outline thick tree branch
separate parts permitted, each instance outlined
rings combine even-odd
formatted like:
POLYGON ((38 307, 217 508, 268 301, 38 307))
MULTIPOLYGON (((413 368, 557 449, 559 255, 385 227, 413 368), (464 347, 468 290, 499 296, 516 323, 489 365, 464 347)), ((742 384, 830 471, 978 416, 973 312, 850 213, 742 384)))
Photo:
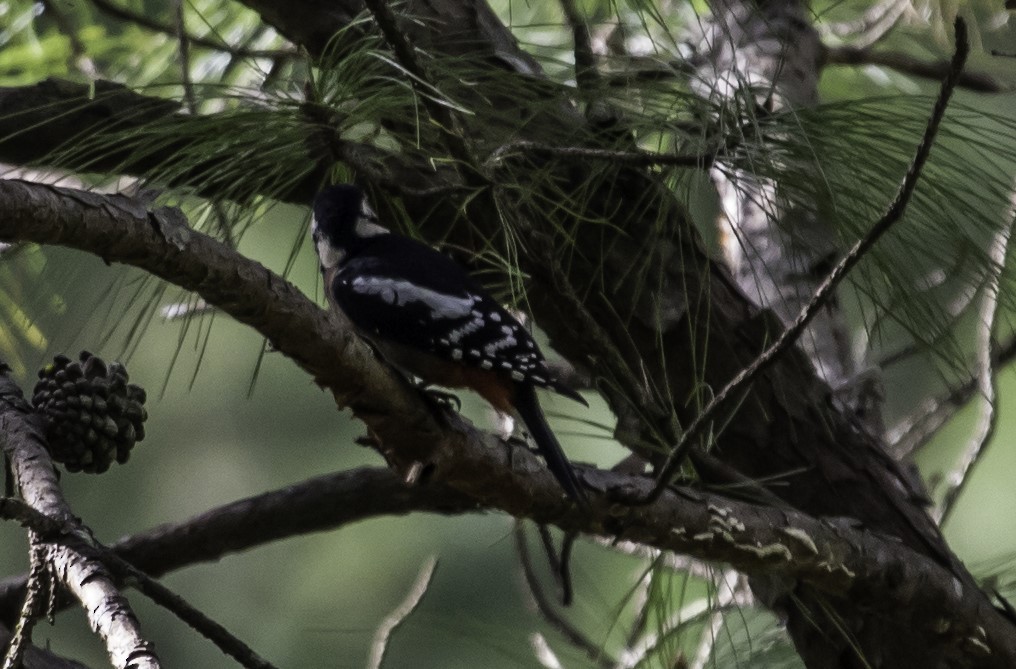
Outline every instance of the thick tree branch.
MULTIPOLYGON (((585 192, 593 198, 525 211, 535 221, 556 216, 563 229, 574 229, 568 206, 581 206, 583 220, 603 221, 594 234, 575 235, 568 271, 588 310, 621 349, 631 370, 672 399, 681 422, 693 418, 709 388, 720 388, 768 344, 774 325, 756 314, 697 245, 683 210, 649 173, 629 167, 589 169, 579 161, 540 160, 537 164, 554 186, 538 181, 520 183, 536 202, 558 202, 562 193, 585 192)), ((875 443, 825 404, 828 389, 816 380, 806 362, 792 351, 755 383, 751 397, 717 437, 714 454, 746 475, 761 480, 789 506, 804 509, 815 516, 854 517, 874 531, 899 538, 904 545, 925 554, 956 577, 969 597, 986 602, 918 504, 911 499, 904 479, 875 443)), ((536 83, 540 70, 482 0, 430 0, 410 3, 407 10, 421 18, 407 27, 416 46, 447 56, 468 58, 473 66, 503 73, 506 67, 536 83)), ((442 439, 420 461, 435 463, 434 475, 483 500, 491 500, 521 516, 564 511, 554 489, 491 473, 506 471, 503 446, 492 442, 482 465, 466 445, 481 443, 483 436, 442 439)), ((972 660, 965 650, 929 630, 927 623, 909 619, 899 626, 872 624, 869 610, 845 597, 831 603, 839 621, 848 620, 846 635, 854 634, 861 646, 905 666, 924 667, 928 661, 961 656, 986 666, 1005 666, 997 656, 972 660)), ((345 24, 336 18, 360 11, 358 2, 247 0, 270 22, 286 25, 281 31, 295 41, 331 34, 345 24)), ((528 121, 520 139, 581 145, 590 141, 582 117, 564 105, 536 104, 534 97, 497 100, 528 121), (539 110, 533 118, 527 99, 539 110)), ((595 370, 596 353, 562 321, 558 296, 537 286, 528 295, 540 323, 570 359, 595 370)), ((456 220, 462 203, 446 196, 448 190, 404 198, 398 203, 417 223, 456 220)), ((814 612, 790 611, 791 632, 805 630, 794 639, 824 643, 814 632, 814 612)), ((487 245, 498 238, 501 222, 489 211, 486 220, 470 209, 469 218, 487 245)), ((615 410, 625 407, 624 389, 604 389, 615 410)), ((393 454, 405 453, 396 435, 381 434, 393 454)), ((793 596, 809 595, 808 581, 795 581, 793 596)), ((662 426, 642 424, 647 442, 662 426)), ((475 248, 477 238, 452 239, 466 248, 475 248)), ((494 129, 515 135, 520 128, 501 124, 494 129)), ((460 435, 470 429, 448 418, 460 435)), ((535 466, 532 476, 538 479, 546 472, 535 466)), ((483 134, 483 128, 476 123, 468 130, 483 134)), ((512 201, 514 210, 532 203, 512 201)), ((367 419, 372 428, 381 420, 367 419)))
MULTIPOLYGON (((948 572, 929 560, 884 537, 795 512, 753 505, 698 491, 683 489, 665 496, 657 505, 631 510, 616 538, 729 564, 747 573, 765 573, 804 580, 832 596, 848 596, 874 610, 923 612, 927 607, 948 612, 949 633, 965 644, 989 644, 996 653, 1016 653, 1016 640, 1007 633, 1008 626, 991 625, 990 618, 984 634, 968 621, 984 614, 981 599, 959 589, 948 572)), ((155 566, 145 560, 161 550, 188 552, 187 544, 193 540, 192 523, 203 524, 198 534, 208 534, 229 523, 242 525, 235 535, 254 540, 261 515, 244 512, 242 519, 234 515, 242 508, 258 508, 273 496, 272 505, 280 512, 293 493, 288 489, 213 510, 166 533, 161 528, 117 543, 113 549, 155 572, 168 564, 155 558, 155 566)), ((350 475, 335 475, 344 495, 331 501, 335 504, 400 485, 389 471, 361 470, 350 475)), ((606 472, 596 472, 597 487, 610 491, 635 486, 645 493, 652 481, 606 472)), ((596 533, 602 531, 604 521, 616 524, 607 516, 593 518, 570 515, 556 522, 562 529, 596 533)), ((539 486, 550 491, 556 486, 552 478, 540 475, 534 457, 524 450, 515 455, 522 477, 540 477, 539 486)), ((432 511, 429 486, 409 491, 411 505, 394 504, 397 514, 417 507, 432 511)), ((15 508, 9 515, 33 526, 38 521, 15 508)), ((556 509, 534 508, 532 516, 555 515, 556 509)), ((47 519, 37 529, 50 532, 53 527, 47 519)), ((315 492, 305 501, 322 500, 315 492)), ((178 568, 185 564, 174 561, 169 568, 178 568)), ((444 482, 437 482, 439 500, 444 482)), ((5 583, 4 595, 13 589, 5 583)), ((196 559, 214 559, 213 554, 196 559)), ((624 510, 613 509, 624 518, 624 510)))
POLYGON ((201 294, 207 301, 257 329, 332 391, 341 405, 348 405, 368 424, 388 458, 402 468, 419 461, 433 466, 429 477, 479 501, 540 522, 551 522, 566 530, 599 533, 606 528, 621 538, 723 562, 748 573, 763 573, 807 583, 819 591, 877 609, 912 613, 912 625, 923 629, 946 618, 948 633, 934 635, 951 652, 976 653, 981 666, 1002 666, 1016 658, 1016 642, 1010 624, 995 613, 975 587, 958 587, 954 574, 933 559, 875 535, 834 525, 792 510, 760 507, 691 491, 664 494, 656 504, 628 510, 613 507, 606 499, 624 488, 645 495, 652 483, 606 472, 582 472, 592 492, 592 514, 578 513, 561 495, 552 477, 527 450, 515 448, 477 430, 456 415, 434 416, 418 394, 371 356, 370 351, 345 328, 279 277, 212 240, 183 226, 171 210, 148 211, 125 197, 95 195, 46 186, 0 181, 0 205, 7 214, 0 221, 0 238, 55 243, 93 252, 110 261, 128 262, 201 294))
POLYGON ((956 52, 941 86, 941 90, 913 159, 892 201, 881 218, 858 240, 825 277, 812 297, 799 314, 757 358, 721 389, 687 428, 658 475, 658 485, 650 499, 656 498, 705 427, 709 425, 726 403, 748 389, 753 381, 794 343, 832 295, 842 281, 870 250, 904 215, 935 141, 938 129, 969 53, 966 26, 962 18, 956 18, 956 52))
MULTIPOLYGON (((228 555, 288 537, 329 530, 366 519, 421 511, 450 514, 464 513, 479 509, 474 501, 444 485, 434 482, 424 486, 408 487, 390 469, 362 468, 324 476, 218 507, 181 522, 163 525, 124 538, 108 547, 115 555, 150 576, 158 576, 201 562, 217 561, 228 555)), ((57 536, 65 530, 62 524, 39 513, 17 500, 0 498, 0 517, 17 521, 49 536, 57 536)), ((14 620, 26 586, 27 575, 0 580, 0 621, 14 620)))

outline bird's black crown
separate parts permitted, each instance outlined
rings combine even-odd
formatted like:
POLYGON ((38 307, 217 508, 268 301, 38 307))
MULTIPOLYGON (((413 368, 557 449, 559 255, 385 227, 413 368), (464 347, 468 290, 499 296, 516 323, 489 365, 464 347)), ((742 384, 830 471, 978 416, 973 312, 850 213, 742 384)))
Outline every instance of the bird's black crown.
POLYGON ((315 237, 323 237, 334 243, 339 241, 352 233, 362 212, 364 194, 360 188, 351 184, 339 184, 324 189, 316 196, 313 206, 313 212, 316 223, 315 237))

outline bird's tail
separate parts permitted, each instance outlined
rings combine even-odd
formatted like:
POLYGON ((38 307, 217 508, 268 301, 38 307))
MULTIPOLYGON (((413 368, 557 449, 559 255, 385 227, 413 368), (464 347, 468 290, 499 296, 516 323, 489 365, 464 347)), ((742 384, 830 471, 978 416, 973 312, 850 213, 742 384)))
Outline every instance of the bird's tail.
POLYGON ((548 467, 568 496, 583 507, 588 506, 588 500, 583 491, 574 472, 557 439, 547 423, 537 398, 534 386, 529 384, 519 384, 515 402, 515 407, 542 455, 545 459, 548 467))

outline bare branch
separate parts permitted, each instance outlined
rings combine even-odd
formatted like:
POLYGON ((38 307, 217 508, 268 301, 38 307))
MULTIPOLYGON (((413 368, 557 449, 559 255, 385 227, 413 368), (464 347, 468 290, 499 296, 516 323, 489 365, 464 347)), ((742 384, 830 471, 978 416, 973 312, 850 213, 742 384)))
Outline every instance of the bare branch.
POLYGON ((255 651, 220 624, 213 620, 168 588, 107 550, 104 550, 103 559, 109 562, 122 578, 136 586, 138 590, 150 598, 154 602, 171 612, 196 631, 212 642, 224 653, 235 660, 242 666, 248 669, 276 669, 273 665, 262 658, 255 651))
POLYGON ((545 593, 533 566, 523 523, 517 520, 514 532, 517 552, 528 593, 538 614, 569 643, 585 654, 593 662, 598 666, 608 669, 615 664, 605 652, 601 645, 594 642, 559 613, 545 593))
POLYGON ((182 83, 186 108, 192 115, 197 113, 197 103, 191 73, 190 46, 191 40, 186 31, 185 22, 184 0, 174 0, 174 14, 182 83))
MULTIPOLYGON (((972 378, 941 396, 926 399, 913 414, 904 418, 891 430, 887 433, 887 439, 891 445, 889 449, 896 459, 902 460, 921 448, 936 434, 940 427, 951 419, 959 409, 966 405, 976 394, 978 390, 977 378, 972 378)), ((1016 339, 1015 337, 992 353, 992 364, 996 369, 1016 360, 1016 339)))
POLYGON ((596 65, 596 60, 591 43, 591 37, 588 25, 576 4, 574 0, 559 0, 565 18, 573 33, 576 82, 580 88, 590 88, 598 84, 599 76, 596 65))
MULTIPOLYGON (((289 537, 333 529, 368 518, 404 514, 415 511, 457 514, 478 509, 475 502, 439 483, 431 483, 426 486, 407 487, 391 469, 363 468, 327 475, 218 507, 181 522, 162 526, 124 538, 109 547, 112 552, 151 576, 159 576, 199 562, 217 561, 228 555, 289 537)), ((14 519, 49 535, 59 534, 64 527, 14 500, 0 498, 0 517, 14 519)), ((0 618, 14 618, 17 603, 23 595, 26 578, 22 576, 0 581, 0 618)))
MULTIPOLYGON (((38 582, 37 567, 48 569, 50 563, 61 565, 61 560, 48 556, 43 563, 36 558, 43 540, 51 541, 56 553, 78 550, 90 555, 111 569, 121 583, 130 583, 158 604, 164 607, 211 641, 226 654, 235 659, 243 666, 253 669, 275 669, 272 665, 261 658, 250 648, 220 625, 187 603, 184 599, 127 562, 113 551, 94 540, 90 535, 83 538, 79 525, 50 517, 15 499, 0 498, 0 518, 14 519, 29 527, 33 540, 33 566, 26 588, 18 588, 18 583, 13 584, 16 590, 27 589, 26 602, 18 623, 20 630, 22 621, 27 619, 33 610, 38 615, 36 604, 40 596, 33 587, 33 582, 38 582)), ((54 598, 50 605, 55 609, 58 605, 54 598)), ((17 629, 13 640, 19 638, 17 629)))
POLYGON ((722 628, 728 609, 735 605, 739 595, 748 591, 747 580, 744 576, 733 570, 720 570, 714 575, 713 586, 715 594, 710 605, 711 612, 709 619, 701 633, 699 644, 696 650, 690 669, 706 669, 710 664, 717 636, 722 628))
POLYGON ((33 530, 29 534, 31 568, 28 581, 24 603, 2 664, 2 669, 17 669, 21 666, 24 654, 31 641, 31 631, 35 621, 43 612, 43 606, 53 586, 48 569, 48 561, 43 544, 33 530))
MULTIPOLYGON (((179 36, 176 26, 164 24, 149 17, 118 5, 108 0, 90 0, 93 5, 102 12, 112 17, 136 24, 153 31, 175 37, 179 36)), ((291 58, 298 54, 293 50, 280 49, 270 50, 259 50, 236 47, 213 40, 195 36, 188 36, 188 40, 192 43, 202 47, 230 53, 235 56, 249 58, 291 58)))
POLYGON ((391 636, 417 607, 428 589, 438 564, 436 557, 431 557, 423 565, 415 581, 409 590, 405 599, 382 622, 375 634, 367 664, 368 669, 381 669, 391 636))
POLYGON ((530 141, 517 141, 500 147, 492 153, 488 161, 495 162, 504 159, 514 153, 521 152, 565 158, 601 160, 636 167, 643 167, 656 165, 705 169, 714 163, 722 149, 695 154, 681 155, 663 154, 646 151, 619 151, 592 147, 570 146, 556 146, 530 141))
POLYGON ((794 343, 847 275, 877 242, 904 214, 936 138, 938 129, 969 53, 965 21, 957 17, 955 26, 956 38, 956 51, 918 148, 894 199, 883 216, 850 249, 824 279, 812 298, 792 324, 785 328, 774 343, 769 346, 747 367, 740 372, 717 393, 686 429, 657 475, 657 484, 647 501, 653 501, 658 498, 698 437, 727 402, 743 393, 755 379, 794 343))
POLYGON ((819 26, 820 33, 824 36, 833 36, 849 41, 853 47, 863 48, 868 47, 882 40, 888 35, 911 6, 911 0, 880 0, 864 12, 857 20, 828 24, 819 26))
MULTIPOLYGON (((54 572, 81 603, 93 628, 106 644, 107 652, 114 667, 126 669, 155 669, 160 666, 151 644, 141 634, 137 621, 126 600, 116 587, 104 566, 92 556, 54 543, 48 557, 55 566, 54 572)), ((63 498, 52 462, 44 447, 41 431, 19 389, 5 373, 0 373, 0 444, 11 463, 18 486, 25 501, 40 512, 72 527, 82 536, 88 536, 88 530, 80 525, 63 498)))
POLYGON ((977 385, 982 397, 982 408, 975 432, 956 465, 946 478, 946 487, 940 507, 937 511, 937 518, 943 525, 948 520, 957 500, 965 488, 974 468, 984 453, 997 428, 997 380, 993 357, 994 330, 999 302, 999 289, 1013 228, 1016 224, 1016 190, 1013 199, 1008 223, 998 230, 992 240, 989 256, 992 262, 993 273, 984 286, 979 315, 979 323, 976 346, 977 356, 977 385))
MULTIPOLYGON (((826 64, 831 65, 859 66, 874 65, 885 67, 903 74, 921 78, 940 80, 949 74, 951 65, 947 60, 932 63, 920 60, 902 52, 878 50, 854 46, 830 47, 826 54, 826 64)), ((1002 93, 1012 91, 1011 87, 986 72, 962 72, 956 82, 957 87, 977 92, 988 93, 1002 93)))
POLYGON ((997 658, 1016 657, 1016 643, 1010 623, 997 614, 974 586, 955 587, 962 573, 940 565, 952 563, 938 555, 928 557, 901 543, 822 521, 790 508, 768 508, 697 491, 665 492, 655 504, 628 509, 621 524, 611 512, 619 495, 648 495, 652 483, 640 477, 582 468, 592 501, 590 511, 579 513, 562 495, 553 477, 532 453, 479 431, 457 415, 433 416, 431 406, 399 377, 383 366, 351 332, 278 276, 223 245, 182 225, 175 210, 150 211, 126 197, 97 195, 35 184, 0 180, 0 238, 64 244, 89 251, 112 261, 128 262, 202 295, 206 301, 257 329, 329 389, 341 405, 349 405, 369 427, 386 455, 398 468, 418 461, 431 464, 430 484, 443 483, 482 504, 497 506, 516 516, 556 524, 564 530, 599 533, 607 526, 620 538, 723 562, 747 573, 764 573, 792 580, 871 611, 906 608, 948 622, 948 635, 935 635, 938 652, 971 652, 964 639, 975 638, 997 658), (902 582, 921 587, 899 587, 902 582))

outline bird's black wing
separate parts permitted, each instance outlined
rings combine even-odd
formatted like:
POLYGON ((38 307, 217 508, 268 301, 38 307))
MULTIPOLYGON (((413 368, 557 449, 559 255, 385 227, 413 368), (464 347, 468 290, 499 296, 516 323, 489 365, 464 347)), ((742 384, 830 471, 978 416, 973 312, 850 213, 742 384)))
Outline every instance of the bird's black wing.
POLYGON ((559 385, 552 381, 543 357, 530 333, 450 259, 429 247, 409 239, 385 236, 383 249, 367 249, 344 262, 329 288, 338 305, 366 333, 472 367, 503 372, 516 381, 557 389, 559 385))

